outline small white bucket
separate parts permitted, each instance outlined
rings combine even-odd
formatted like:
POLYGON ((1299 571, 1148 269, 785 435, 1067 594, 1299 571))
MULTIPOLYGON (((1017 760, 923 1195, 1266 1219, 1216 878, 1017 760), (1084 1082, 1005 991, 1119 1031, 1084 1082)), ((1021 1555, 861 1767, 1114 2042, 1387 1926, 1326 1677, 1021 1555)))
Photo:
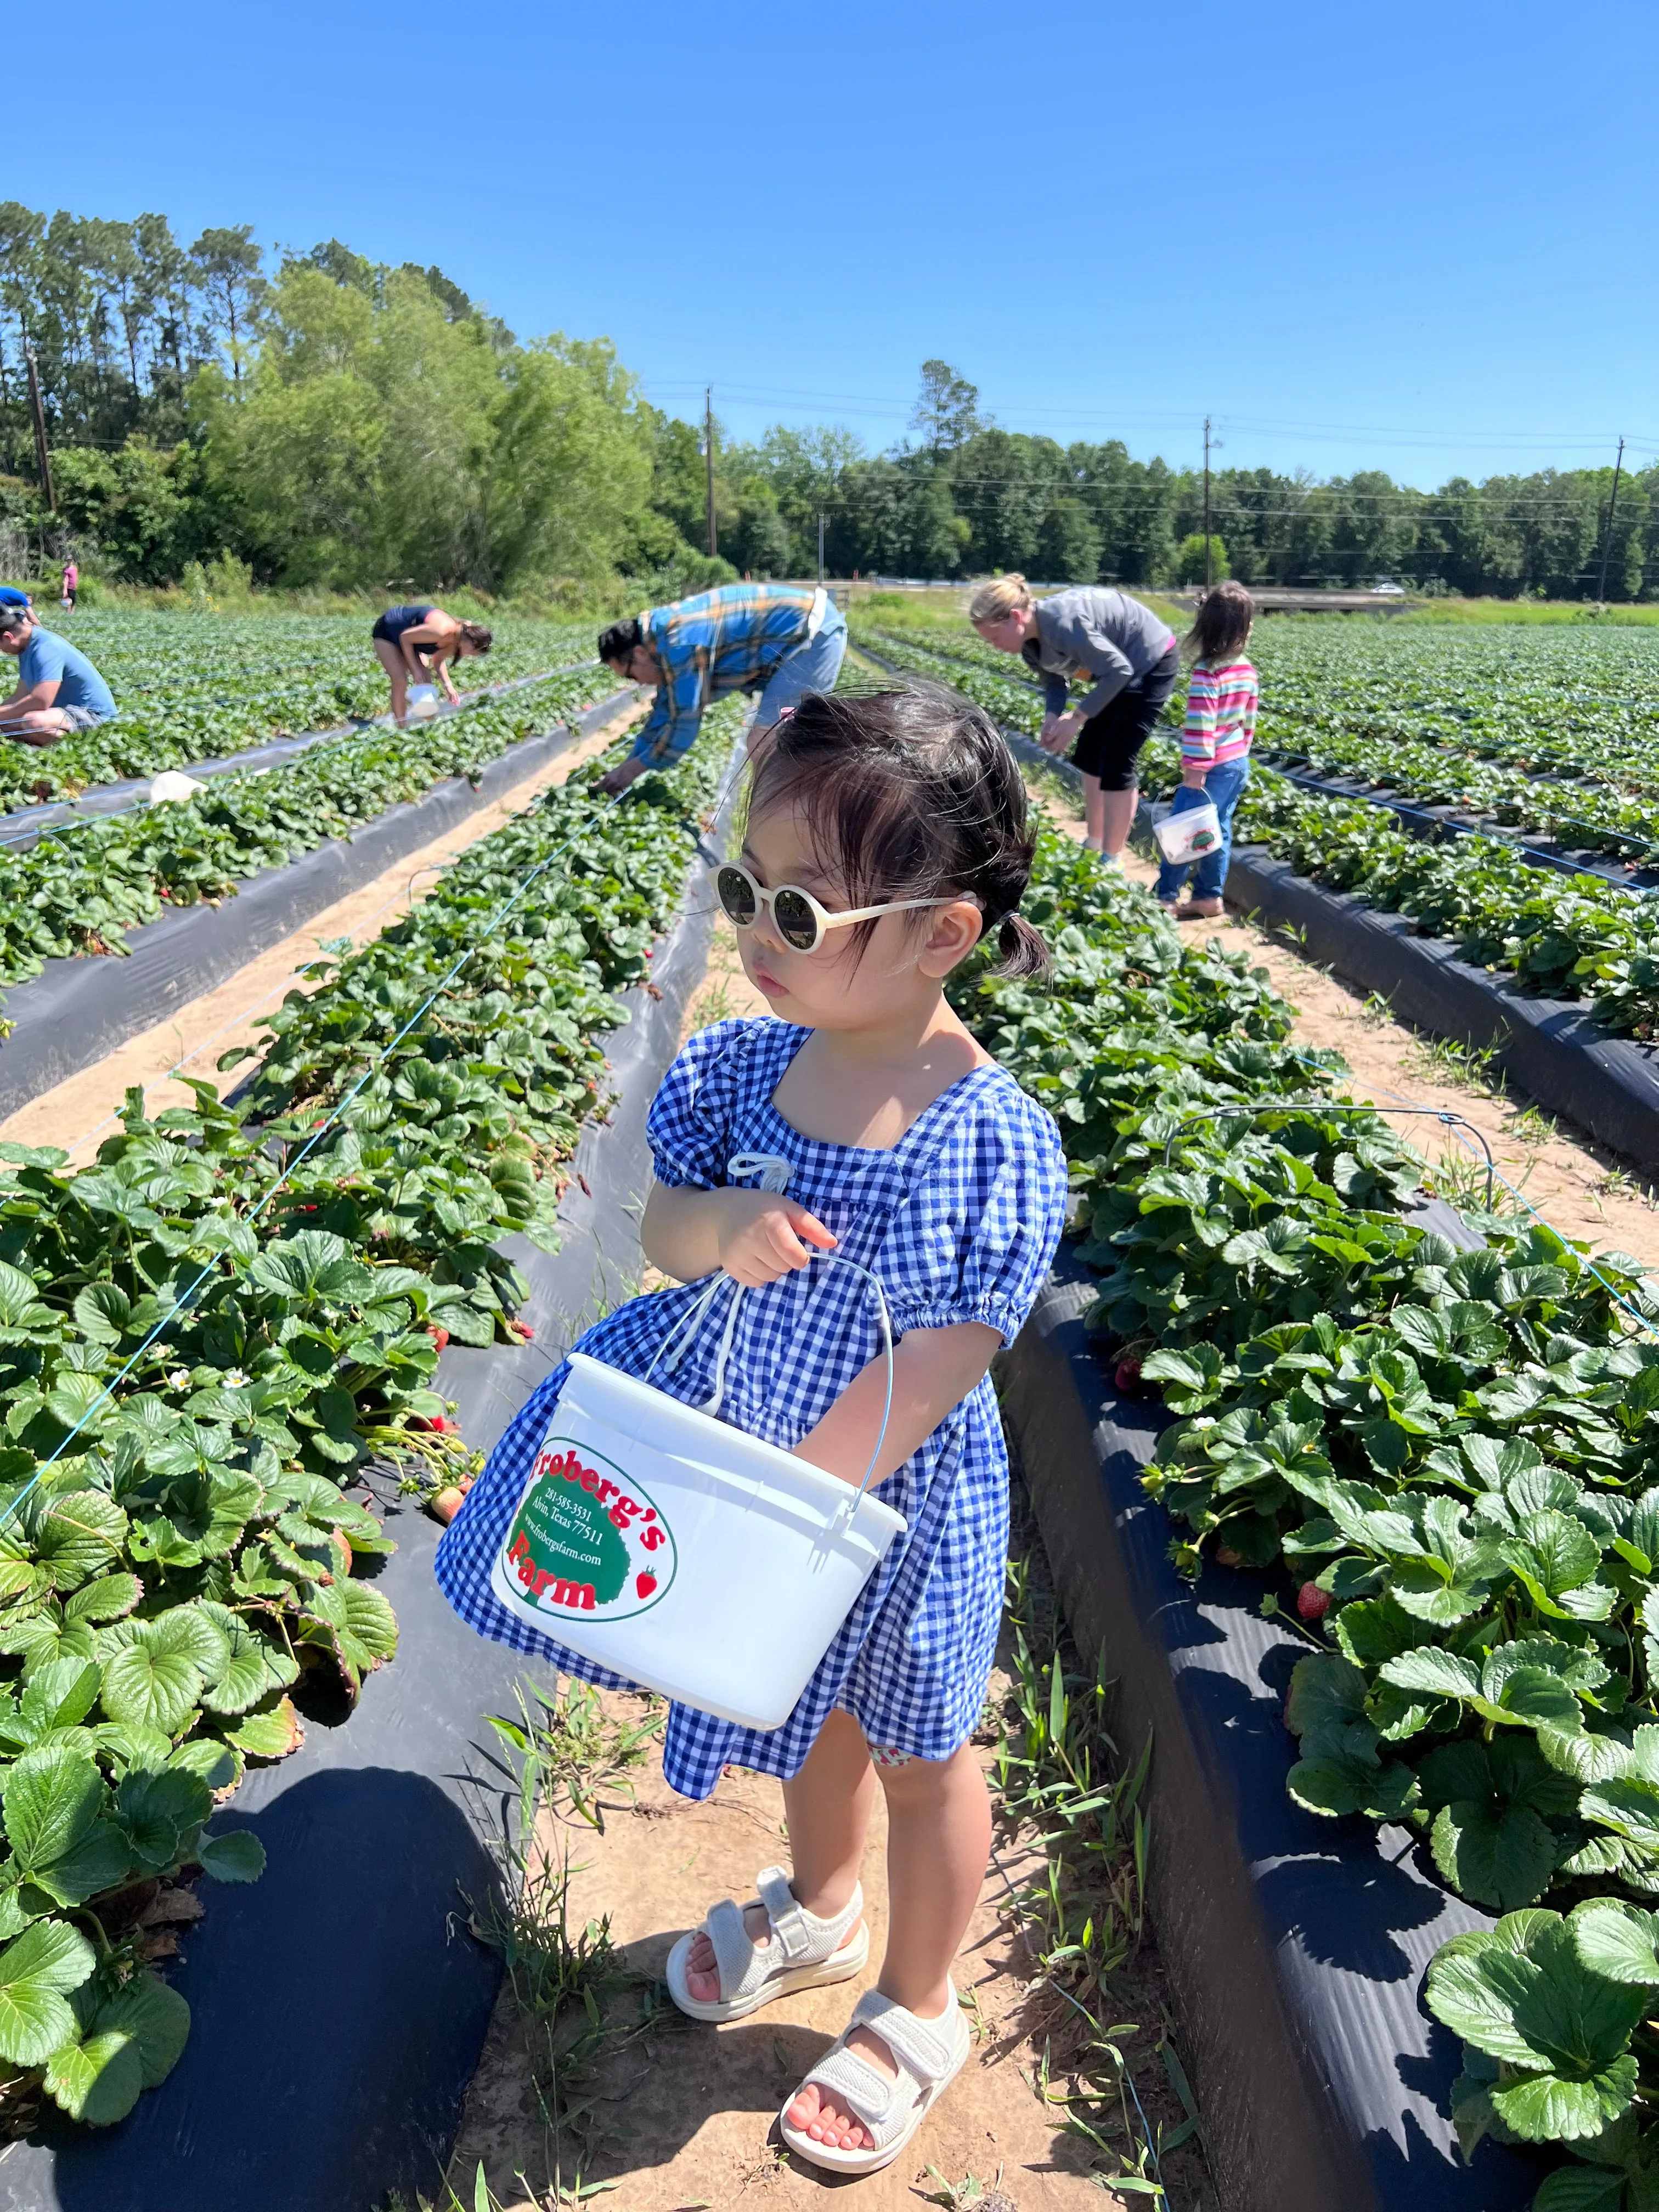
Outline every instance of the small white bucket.
POLYGON ((439 701, 436 687, 429 684, 410 685, 407 696, 406 719, 427 719, 436 715, 439 711, 439 701))
POLYGON ((578 1352, 493 1568, 491 1591, 514 1615, 576 1652, 675 1700, 748 1728, 769 1731, 783 1724, 875 1569, 906 1522, 893 1509, 799 1458, 578 1352))
POLYGON ((1221 829, 1218 811, 1212 801, 1206 799, 1202 805, 1166 815, 1155 827, 1154 835, 1165 860, 1172 865, 1200 858, 1220 844, 1221 829))

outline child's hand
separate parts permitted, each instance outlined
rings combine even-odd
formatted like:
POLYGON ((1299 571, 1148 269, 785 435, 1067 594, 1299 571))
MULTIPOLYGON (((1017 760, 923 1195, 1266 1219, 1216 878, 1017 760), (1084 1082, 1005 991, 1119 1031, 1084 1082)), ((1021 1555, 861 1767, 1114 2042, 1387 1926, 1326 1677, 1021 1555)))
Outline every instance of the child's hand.
POLYGON ((1203 792, 1206 787, 1207 770, 1203 767, 1183 767, 1182 781, 1185 787, 1203 792))
POLYGON ((720 1267, 738 1282, 754 1288, 769 1285, 811 1263, 809 1244, 826 1252, 835 1249, 838 1240, 805 1207, 781 1194, 729 1188, 708 1194, 718 1201, 716 1244, 720 1267))

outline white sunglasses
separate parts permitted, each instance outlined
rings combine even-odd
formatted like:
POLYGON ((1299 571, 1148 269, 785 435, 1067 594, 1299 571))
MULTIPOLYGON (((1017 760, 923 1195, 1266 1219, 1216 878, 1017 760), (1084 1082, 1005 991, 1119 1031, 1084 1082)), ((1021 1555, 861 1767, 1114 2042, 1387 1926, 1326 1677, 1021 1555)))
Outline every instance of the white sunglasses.
POLYGON ((811 894, 797 886, 787 884, 770 889, 762 886, 744 867, 728 862, 716 872, 716 887, 722 909, 738 928, 753 926, 763 907, 769 908, 776 933, 792 950, 808 954, 818 949, 827 930, 897 912, 953 903, 952 897, 918 898, 873 905, 832 914, 827 911, 811 894))

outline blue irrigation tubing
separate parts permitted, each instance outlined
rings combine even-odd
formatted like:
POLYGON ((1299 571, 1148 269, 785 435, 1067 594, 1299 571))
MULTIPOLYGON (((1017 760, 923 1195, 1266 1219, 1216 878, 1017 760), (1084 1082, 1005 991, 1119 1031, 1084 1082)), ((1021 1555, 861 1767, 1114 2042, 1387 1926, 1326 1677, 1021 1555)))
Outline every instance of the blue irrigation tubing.
MULTIPOLYGON (((579 663, 526 678, 513 679, 480 693, 430 719, 448 720, 495 703, 508 694, 562 677, 582 672, 592 664, 579 663)), ((100 823, 118 820, 138 811, 147 811, 152 802, 146 799, 134 801, 131 805, 94 814, 76 817, 69 821, 35 830, 27 829, 14 837, 0 838, 0 850, 95 825, 100 823)), ((331 739, 331 745, 345 744, 393 726, 390 715, 374 718, 370 721, 339 733, 331 739)), ((326 732, 319 732, 315 741, 291 757, 297 759, 322 750, 329 742, 326 732)), ((72 799, 42 802, 40 811, 45 812, 56 805, 72 805, 76 802, 72 799)), ((269 771, 242 769, 229 774, 265 773, 269 771)), ((188 768, 181 771, 167 771, 190 773, 188 768)), ((0 736, 6 733, 0 726, 0 736)), ((274 738, 264 742, 281 742, 274 738)), ((287 762, 274 765, 287 766, 287 762)))
MULTIPOLYGON (((257 1221, 310 1152, 316 1147, 390 1054, 430 1009, 503 919, 516 906, 536 879, 576 841, 580 827, 527 873, 489 917, 482 933, 466 947, 420 1006, 337 1103, 243 1221, 246 1225, 257 1221)), ((18 1494, 0 1510, 0 1528, 12 1518, 94 1415, 104 1406, 161 1336, 172 1320, 186 1310, 197 1294, 216 1273, 216 1261, 206 1266, 87 1409, 18 1494)), ((722 799, 736 775, 738 760, 721 785, 722 799)), ((617 799, 617 807, 626 803, 626 790, 617 799)))

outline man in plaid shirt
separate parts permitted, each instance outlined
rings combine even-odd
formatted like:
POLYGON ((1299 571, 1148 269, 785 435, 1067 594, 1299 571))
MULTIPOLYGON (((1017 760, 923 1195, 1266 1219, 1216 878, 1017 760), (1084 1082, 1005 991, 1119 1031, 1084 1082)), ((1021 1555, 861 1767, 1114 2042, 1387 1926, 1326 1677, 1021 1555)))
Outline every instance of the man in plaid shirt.
POLYGON ((691 745, 708 704, 730 691, 762 691, 750 742, 752 747, 785 710, 807 692, 833 690, 846 648, 846 622, 823 590, 805 586, 741 583, 724 586, 608 627, 598 640, 598 654, 623 681, 655 686, 657 696, 629 758, 602 780, 601 788, 618 792, 650 768, 671 766, 691 745))

